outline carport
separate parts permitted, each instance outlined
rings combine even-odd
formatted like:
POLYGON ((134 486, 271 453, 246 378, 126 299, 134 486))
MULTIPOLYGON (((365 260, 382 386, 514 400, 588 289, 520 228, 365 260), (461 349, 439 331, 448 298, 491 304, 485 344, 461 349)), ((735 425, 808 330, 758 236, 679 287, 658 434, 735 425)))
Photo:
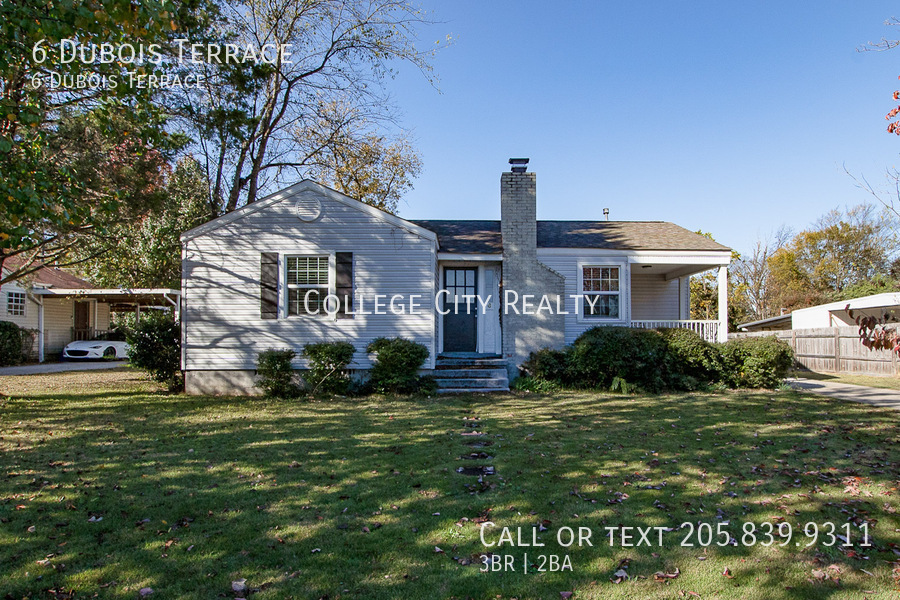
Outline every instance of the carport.
MULTIPOLYGON (((38 305, 38 358, 41 363, 45 360, 44 343, 44 300, 55 298, 59 299, 92 300, 109 304, 112 312, 133 311, 139 321, 142 308, 159 307, 172 308, 176 320, 180 318, 181 290, 162 288, 111 288, 107 289, 91 288, 58 288, 46 287, 33 289, 31 294, 38 305)), ((73 339, 90 339, 99 332, 92 327, 82 331, 76 328, 73 332, 73 339)))

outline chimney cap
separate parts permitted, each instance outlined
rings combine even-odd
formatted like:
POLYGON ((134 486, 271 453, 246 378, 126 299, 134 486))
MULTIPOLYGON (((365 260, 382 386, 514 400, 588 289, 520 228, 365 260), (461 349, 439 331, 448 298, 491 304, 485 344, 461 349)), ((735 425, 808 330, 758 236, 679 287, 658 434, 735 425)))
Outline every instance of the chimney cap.
POLYGON ((529 162, 529 158, 509 158, 509 164, 512 165, 511 171, 514 173, 525 173, 527 170, 527 165, 529 162))

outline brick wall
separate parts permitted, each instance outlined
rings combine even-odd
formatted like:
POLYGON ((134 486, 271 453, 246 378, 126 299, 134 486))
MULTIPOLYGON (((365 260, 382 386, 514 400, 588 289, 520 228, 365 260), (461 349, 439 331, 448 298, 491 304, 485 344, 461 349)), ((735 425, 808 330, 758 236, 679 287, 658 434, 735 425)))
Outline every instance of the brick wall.
MULTIPOLYGON (((564 305, 564 277, 537 261, 536 214, 536 173, 518 173, 508 172, 501 175, 501 229, 503 248, 502 293, 512 289, 521 297, 526 294, 534 294, 536 307, 542 298, 546 294, 555 310, 558 300, 564 305)), ((532 351, 545 347, 561 348, 564 343, 564 315, 550 314, 546 311, 527 315, 508 310, 502 316, 502 337, 503 355, 507 360, 511 379, 517 376, 519 366, 532 351)))

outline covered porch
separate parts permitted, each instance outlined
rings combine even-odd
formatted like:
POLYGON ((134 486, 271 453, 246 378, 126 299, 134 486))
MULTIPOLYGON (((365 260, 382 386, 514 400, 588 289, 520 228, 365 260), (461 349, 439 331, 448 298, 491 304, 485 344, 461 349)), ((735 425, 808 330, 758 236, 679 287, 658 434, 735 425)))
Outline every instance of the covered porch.
POLYGON ((631 306, 629 323, 631 327, 652 329, 669 328, 682 328, 694 331, 709 342, 725 342, 728 335, 727 315, 728 307, 728 277, 727 270, 730 257, 721 253, 706 255, 684 256, 658 254, 634 255, 630 260, 630 292, 631 306), (691 319, 690 277, 711 270, 716 270, 717 318, 704 320, 691 319))

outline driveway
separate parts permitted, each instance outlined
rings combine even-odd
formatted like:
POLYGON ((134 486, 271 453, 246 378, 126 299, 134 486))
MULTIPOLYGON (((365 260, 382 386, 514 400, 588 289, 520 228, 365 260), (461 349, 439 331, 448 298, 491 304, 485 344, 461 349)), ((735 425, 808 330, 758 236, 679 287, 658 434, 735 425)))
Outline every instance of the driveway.
POLYGON ((9 375, 32 375, 72 371, 84 371, 91 370, 110 369, 127 366, 128 362, 126 360, 116 361, 78 362, 59 362, 7 367, 0 368, 0 376, 9 375))
POLYGON ((841 383, 800 378, 791 378, 786 381, 792 387, 801 390, 843 400, 847 400, 900 410, 900 391, 891 389, 879 388, 841 383))

